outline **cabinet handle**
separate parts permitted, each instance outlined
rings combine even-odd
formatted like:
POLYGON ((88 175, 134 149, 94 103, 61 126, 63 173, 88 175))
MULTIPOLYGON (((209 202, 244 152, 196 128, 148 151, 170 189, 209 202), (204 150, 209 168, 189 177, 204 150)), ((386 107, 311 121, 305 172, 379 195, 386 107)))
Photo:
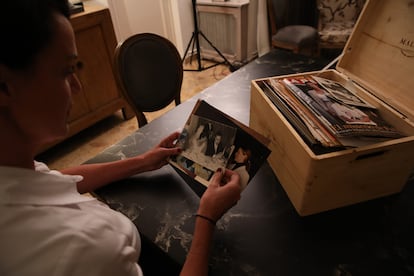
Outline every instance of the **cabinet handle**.
POLYGON ((81 61, 77 61, 76 66, 77 70, 83 69, 84 65, 85 64, 81 61))

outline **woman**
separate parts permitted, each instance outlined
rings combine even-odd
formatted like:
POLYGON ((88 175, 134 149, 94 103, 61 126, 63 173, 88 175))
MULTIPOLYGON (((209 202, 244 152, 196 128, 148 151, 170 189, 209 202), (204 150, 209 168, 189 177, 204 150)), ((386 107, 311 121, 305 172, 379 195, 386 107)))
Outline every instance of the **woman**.
POLYGON ((251 154, 252 156, 251 150, 240 146, 237 150, 234 155, 233 160, 228 167, 228 168, 232 170, 238 174, 240 178, 240 182, 241 188, 243 191, 246 187, 250 178, 250 174, 249 174, 251 163, 250 164, 251 154))
MULTIPOLYGON (((83 165, 61 171, 51 171, 45 164, 34 161, 35 155, 43 146, 66 135, 72 94, 80 92, 81 86, 75 73, 77 58, 77 52, 72 28, 68 19, 69 15, 67 0, 15 0, 3 2, 0 11, 0 32, 2 39, 0 43, 0 126, 2 134, 0 138, 0 226, 0 275, 142 275, 142 271, 137 262, 140 255, 140 239, 137 229, 125 216, 108 208, 92 197, 82 195, 105 185, 138 173, 157 169, 166 164, 167 158, 178 154, 181 150, 173 145, 179 133, 173 133, 148 152, 128 159, 107 163, 83 165)), ((207 261, 215 222, 240 198, 239 178, 234 172, 226 171, 224 177, 229 180, 225 186, 220 185, 221 173, 215 174, 199 205, 192 244, 181 275, 207 275, 207 261)))
POLYGON ((191 153, 196 155, 196 157, 200 155, 200 154, 204 154, 206 149, 207 143, 207 139, 209 135, 208 126, 208 124, 200 124, 197 128, 190 141, 190 149, 191 153))

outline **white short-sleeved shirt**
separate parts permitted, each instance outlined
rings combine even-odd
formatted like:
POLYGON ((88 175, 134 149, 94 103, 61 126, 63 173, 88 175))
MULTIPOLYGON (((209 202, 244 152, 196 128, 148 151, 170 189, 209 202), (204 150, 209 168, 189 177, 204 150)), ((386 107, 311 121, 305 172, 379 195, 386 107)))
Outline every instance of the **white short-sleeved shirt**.
POLYGON ((122 214, 112 210, 107 206, 92 197, 80 195, 77 191, 75 184, 83 178, 79 176, 63 175, 56 171, 50 170, 44 163, 35 162, 36 170, 8 167, 0 167, 0 275, 32 276, 83 275, 92 276, 143 275, 137 263, 139 257, 141 244, 138 232, 134 224, 122 214))

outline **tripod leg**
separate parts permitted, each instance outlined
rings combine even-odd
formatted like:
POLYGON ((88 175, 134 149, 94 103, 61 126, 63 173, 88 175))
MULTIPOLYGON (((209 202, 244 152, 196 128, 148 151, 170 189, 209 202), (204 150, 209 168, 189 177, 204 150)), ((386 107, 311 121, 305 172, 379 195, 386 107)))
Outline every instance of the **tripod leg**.
MULTIPOLYGON (((229 66, 230 67, 230 71, 235 71, 236 69, 226 58, 206 37, 204 34, 199 31, 197 16, 196 4, 196 0, 192 0, 193 15, 194 23, 194 31, 191 39, 187 47, 183 60, 184 61, 191 43, 192 43, 192 51, 194 54, 194 47, 196 47, 197 54, 198 67, 199 68, 195 70, 189 69, 183 69, 186 71, 201 71, 205 69, 207 69, 219 64, 219 63, 211 65, 212 66, 202 67, 201 62, 201 55, 200 50, 201 52, 199 41, 199 35, 201 34, 203 37, 214 49, 224 60, 229 66)), ((191 63, 193 55, 192 55, 190 60, 190 64, 191 63)))
POLYGON ((199 31, 199 33, 209 44, 218 54, 222 57, 226 64, 228 64, 230 68, 230 71, 236 71, 236 69, 227 59, 213 44, 202 32, 203 31, 199 31))
MULTIPOLYGON (((190 61, 190 64, 192 64, 192 61, 194 57, 194 53, 196 53, 197 56, 198 57, 199 53, 198 51, 195 51, 198 38, 198 36, 197 32, 194 32, 194 39, 192 43, 192 53, 190 61)), ((199 61, 198 63, 198 67, 200 67, 201 63, 199 61)), ((198 58, 197 58, 197 59, 198 62, 198 58)))
MULTIPOLYGON (((197 51, 196 56, 197 54, 198 69, 195 70, 197 71, 201 71, 204 69, 201 65, 201 58, 199 42, 198 33, 199 35, 198 31, 194 31, 196 32, 193 32, 192 36, 186 48, 184 56, 182 59, 182 62, 185 62, 185 58, 186 58, 191 45, 192 53, 190 57, 190 62, 188 63, 192 64, 193 57, 195 48, 197 47, 197 51)), ((194 70, 188 69, 183 69, 186 71, 192 71, 194 70)))
MULTIPOLYGON (((195 36, 195 31, 194 33, 193 31, 192 36, 187 46, 183 57, 182 62, 184 62, 186 57, 191 44, 192 44, 193 41, 195 36)), ((194 43, 193 44, 194 46, 194 43)))

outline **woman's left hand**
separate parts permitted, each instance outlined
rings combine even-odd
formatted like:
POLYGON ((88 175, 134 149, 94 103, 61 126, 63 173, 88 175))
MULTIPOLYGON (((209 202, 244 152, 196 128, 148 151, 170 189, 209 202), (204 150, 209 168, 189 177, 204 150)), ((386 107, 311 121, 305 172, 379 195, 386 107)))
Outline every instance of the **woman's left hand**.
POLYGON ((147 171, 158 169, 167 164, 168 160, 171 156, 178 155, 182 150, 178 147, 175 146, 175 143, 178 138, 180 134, 179 132, 174 132, 167 137, 162 140, 158 145, 144 154, 143 157, 147 165, 146 168, 147 171))

